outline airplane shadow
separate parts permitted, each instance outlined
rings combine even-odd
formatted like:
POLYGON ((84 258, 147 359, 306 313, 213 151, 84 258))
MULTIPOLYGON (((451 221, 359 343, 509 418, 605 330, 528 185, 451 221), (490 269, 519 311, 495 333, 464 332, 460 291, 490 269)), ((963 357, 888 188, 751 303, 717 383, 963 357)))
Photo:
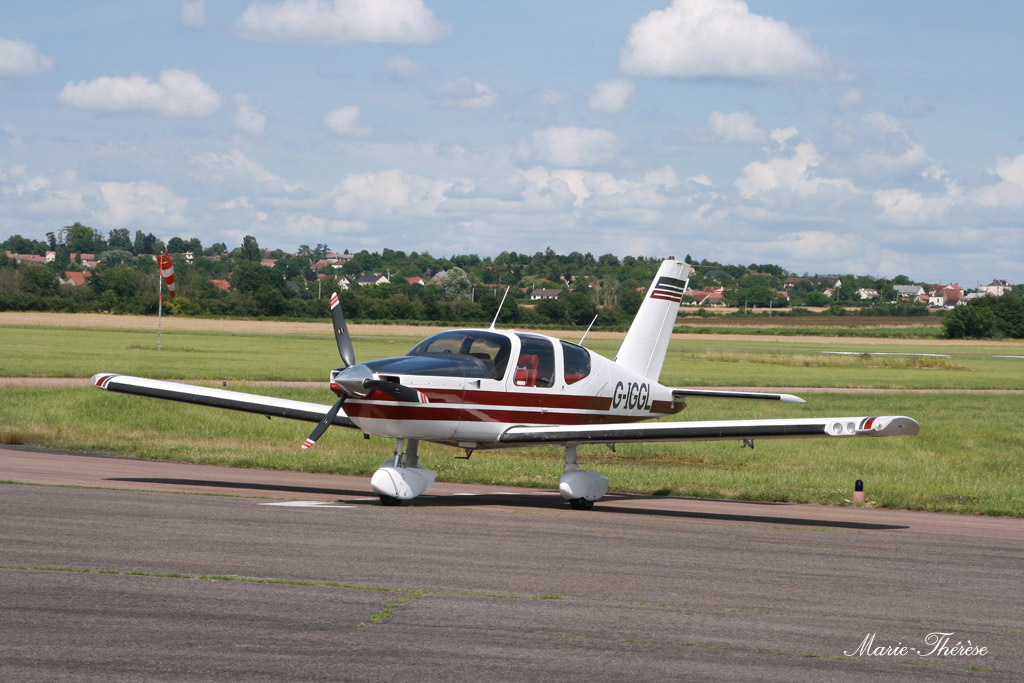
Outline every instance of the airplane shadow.
POLYGON ((235 481, 174 478, 141 478, 108 478, 107 481, 160 484, 183 486, 191 486, 230 489, 240 489, 258 491, 274 491, 290 493, 301 493, 338 496, 373 496, 373 493, 362 490, 354 490, 269 484, 235 481))
MULTIPOLYGON (((861 530, 896 530, 910 528, 905 525, 881 524, 851 521, 813 519, 767 514, 751 514, 717 513, 653 508, 649 507, 639 508, 612 506, 606 504, 618 501, 640 500, 655 501, 658 497, 629 494, 609 494, 596 503, 590 514, 601 513, 725 521, 794 526, 822 527, 861 530)), ((555 491, 549 494, 517 493, 454 495, 422 495, 411 502, 410 507, 470 507, 497 506, 539 509, 568 509, 568 505, 555 491)), ((215 488, 356 497, 364 500, 341 500, 337 502, 377 505, 376 496, 370 491, 254 483, 248 482, 171 478, 113 478, 107 480, 136 483, 153 483, 184 486, 197 486, 215 488)), ((760 507, 785 507, 785 503, 729 500, 720 502, 740 503, 760 507)), ((706 502, 719 502, 693 498, 675 498, 672 500, 686 500, 706 502)))

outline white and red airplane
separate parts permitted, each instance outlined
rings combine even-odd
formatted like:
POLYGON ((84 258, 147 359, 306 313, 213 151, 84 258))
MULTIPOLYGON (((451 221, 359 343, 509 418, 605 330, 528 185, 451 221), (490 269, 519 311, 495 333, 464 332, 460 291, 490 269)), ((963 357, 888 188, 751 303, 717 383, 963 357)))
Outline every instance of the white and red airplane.
POLYGON ((371 486, 384 504, 396 505, 414 498, 433 486, 436 473, 420 465, 417 450, 419 441, 446 444, 466 451, 523 446, 550 445, 565 448, 565 464, 558 488, 561 494, 575 509, 588 509, 607 492, 608 478, 577 466, 577 447, 581 444, 723 440, 916 435, 920 425, 904 416, 800 418, 795 419, 638 422, 681 412, 688 397, 733 398, 803 403, 796 395, 674 388, 658 382, 686 281, 689 265, 672 259, 663 262, 613 362, 579 345, 540 334, 494 329, 462 329, 440 332, 418 343, 404 356, 358 363, 336 293, 330 307, 343 366, 330 372, 330 389, 339 397, 332 406, 108 373, 94 375, 92 383, 100 389, 319 423, 301 448, 310 448, 331 424, 360 429, 365 434, 396 439, 395 454, 372 475, 371 486))

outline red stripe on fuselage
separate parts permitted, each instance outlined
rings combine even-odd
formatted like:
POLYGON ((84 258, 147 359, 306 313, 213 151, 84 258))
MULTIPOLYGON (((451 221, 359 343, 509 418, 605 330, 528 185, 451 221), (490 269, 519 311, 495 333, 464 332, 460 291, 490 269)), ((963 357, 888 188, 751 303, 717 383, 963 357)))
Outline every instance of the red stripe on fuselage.
POLYGON ((570 425, 611 424, 647 419, 649 415, 630 416, 605 413, 568 413, 553 411, 518 411, 499 408, 485 408, 439 407, 434 404, 418 404, 395 402, 367 403, 357 400, 350 400, 345 403, 346 414, 353 419, 367 419, 451 422, 455 421, 472 422, 488 422, 518 424, 570 425))

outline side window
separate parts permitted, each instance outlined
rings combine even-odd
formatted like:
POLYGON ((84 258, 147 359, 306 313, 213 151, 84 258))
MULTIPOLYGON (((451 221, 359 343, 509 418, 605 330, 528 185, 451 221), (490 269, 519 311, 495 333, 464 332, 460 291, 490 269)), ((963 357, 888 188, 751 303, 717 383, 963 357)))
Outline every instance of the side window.
POLYGON ((510 352, 510 345, 506 338, 498 338, 498 341, 484 337, 472 339, 468 354, 482 360, 487 368, 489 375, 492 379, 501 380, 504 376, 510 352))
POLYGON ((525 335, 519 335, 521 342, 521 348, 514 376, 514 383, 518 386, 547 388, 554 385, 554 354, 552 345, 547 339, 525 335))
POLYGON ((564 379, 567 384, 572 384, 588 376, 591 371, 591 360, 589 351, 582 347, 565 341, 561 341, 563 354, 564 372, 564 379))

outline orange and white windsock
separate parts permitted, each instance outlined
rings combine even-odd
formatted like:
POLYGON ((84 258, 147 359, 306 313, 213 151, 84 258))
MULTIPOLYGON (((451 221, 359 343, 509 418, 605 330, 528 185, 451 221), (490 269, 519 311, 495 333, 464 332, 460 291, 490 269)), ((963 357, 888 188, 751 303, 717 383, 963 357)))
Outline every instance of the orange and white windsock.
POLYGON ((170 254, 163 253, 158 256, 158 263, 162 277, 166 283, 171 298, 175 298, 175 293, 176 289, 174 272, 172 260, 170 254))

